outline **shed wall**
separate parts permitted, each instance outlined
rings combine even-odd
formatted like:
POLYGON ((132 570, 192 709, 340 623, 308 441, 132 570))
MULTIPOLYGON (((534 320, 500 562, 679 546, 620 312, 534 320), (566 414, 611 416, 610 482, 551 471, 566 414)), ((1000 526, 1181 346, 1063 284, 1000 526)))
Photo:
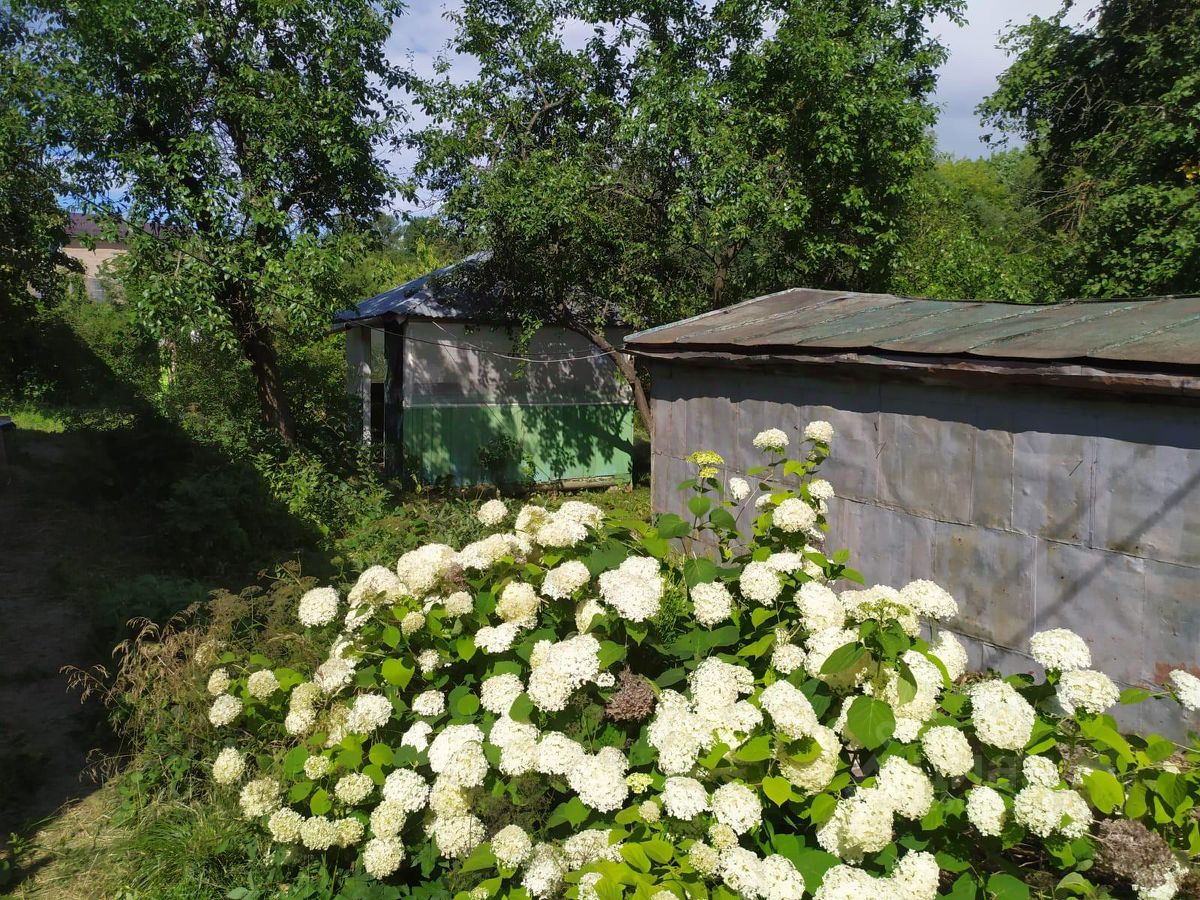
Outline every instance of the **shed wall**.
MULTIPOLYGON (((1126 686, 1159 684, 1171 669, 1200 664, 1200 405, 1193 401, 1004 385, 991 388, 839 377, 827 367, 794 367, 772 371, 651 362, 654 413, 653 500, 657 510, 679 510, 682 504, 674 486, 693 473, 682 459, 695 448, 716 449, 733 469, 743 470, 762 461, 749 442, 762 428, 781 427, 798 443, 805 422, 826 418, 838 430, 832 456, 822 471, 839 493, 830 510, 830 549, 845 547, 868 582, 900 586, 915 578, 932 578, 955 594, 962 612, 954 628, 967 639, 973 665, 1011 672, 1037 669, 1027 655, 1028 639, 1037 630, 1068 627, 1089 639, 1097 665, 1126 686)), ((1154 702, 1119 710, 1127 724, 1180 733, 1178 706, 1154 702)))
POLYGON ((541 328, 521 355, 544 361, 523 363, 497 354, 516 354, 513 335, 503 328, 472 326, 459 323, 411 321, 406 324, 403 339, 401 441, 406 461, 419 468, 419 476, 428 482, 448 478, 459 484, 498 480, 523 480, 527 468, 537 482, 584 479, 629 481, 633 424, 629 387, 620 379, 613 362, 580 336, 560 328, 541 328), (505 472, 488 471, 481 460, 481 448, 499 448, 506 437, 518 441, 525 458, 505 467, 505 472))

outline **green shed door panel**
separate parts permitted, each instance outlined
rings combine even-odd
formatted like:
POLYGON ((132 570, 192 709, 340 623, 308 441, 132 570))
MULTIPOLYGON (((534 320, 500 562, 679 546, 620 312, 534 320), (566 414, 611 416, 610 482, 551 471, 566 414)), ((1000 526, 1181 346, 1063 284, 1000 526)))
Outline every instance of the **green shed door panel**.
POLYGON ((633 430, 632 408, 626 404, 510 405, 492 406, 425 406, 404 408, 401 432, 406 469, 428 483, 448 478, 459 485, 489 482, 511 483, 525 480, 530 469, 535 482, 592 478, 630 479, 633 430))

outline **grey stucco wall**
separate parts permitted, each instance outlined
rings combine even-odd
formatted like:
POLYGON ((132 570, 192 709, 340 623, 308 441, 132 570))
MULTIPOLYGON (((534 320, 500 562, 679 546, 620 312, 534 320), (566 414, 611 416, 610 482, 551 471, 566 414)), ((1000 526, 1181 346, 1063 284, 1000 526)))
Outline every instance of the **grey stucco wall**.
MULTIPOLYGON (((675 485, 693 473, 683 457, 698 448, 720 451, 731 468, 743 470, 762 461, 749 442, 762 428, 781 427, 796 441, 808 420, 827 419, 838 431, 831 458, 822 471, 839 493, 830 510, 829 548, 847 547, 867 582, 900 586, 915 578, 932 578, 959 600, 961 615, 953 629, 966 638, 973 665, 1011 671, 1037 671, 1027 654, 1028 639, 1035 631, 1068 626, 1089 640, 1096 665, 1126 686, 1159 684, 1172 668, 1200 666, 1200 404, 1176 399, 996 383, 980 386, 842 377, 831 367, 792 367, 770 370, 655 362, 651 364, 654 423, 652 468, 654 508, 677 511, 682 505, 675 485)), ((1151 702, 1116 711, 1123 723, 1178 735, 1184 727, 1175 704, 1151 702)))

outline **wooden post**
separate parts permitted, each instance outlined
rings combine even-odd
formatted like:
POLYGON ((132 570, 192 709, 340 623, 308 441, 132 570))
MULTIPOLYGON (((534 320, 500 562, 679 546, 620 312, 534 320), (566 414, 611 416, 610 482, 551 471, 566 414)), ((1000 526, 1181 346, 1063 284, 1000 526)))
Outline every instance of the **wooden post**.
POLYGON ((364 444, 371 444, 371 387, 372 381, 371 358, 371 330, 365 327, 351 326, 346 329, 347 392, 357 400, 357 404, 361 412, 361 437, 364 444))

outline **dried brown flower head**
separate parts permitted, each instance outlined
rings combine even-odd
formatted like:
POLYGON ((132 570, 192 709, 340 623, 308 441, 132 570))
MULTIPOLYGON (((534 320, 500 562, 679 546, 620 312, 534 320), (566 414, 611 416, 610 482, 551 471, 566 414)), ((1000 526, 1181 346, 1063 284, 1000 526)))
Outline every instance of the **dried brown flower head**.
POLYGON ((653 710, 655 702, 655 696, 652 688, 645 678, 632 672, 629 668, 624 668, 618 676, 619 688, 609 701, 605 709, 606 716, 615 721, 642 721, 649 717, 653 710))

